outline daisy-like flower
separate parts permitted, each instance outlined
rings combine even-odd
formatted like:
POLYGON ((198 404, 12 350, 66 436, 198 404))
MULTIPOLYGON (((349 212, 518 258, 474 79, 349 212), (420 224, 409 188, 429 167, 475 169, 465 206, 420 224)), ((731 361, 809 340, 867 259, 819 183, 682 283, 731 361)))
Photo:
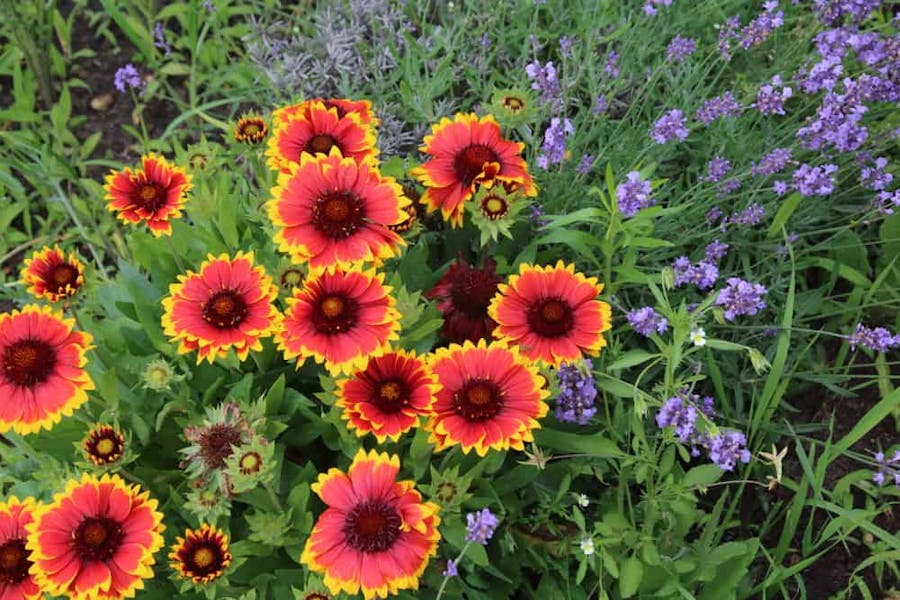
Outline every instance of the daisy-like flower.
POLYGON ((332 375, 343 373, 349 375, 355 370, 365 368, 369 358, 379 356, 387 350, 391 341, 398 339, 400 314, 395 307, 395 301, 389 294, 391 288, 383 284, 384 275, 373 271, 327 271, 307 279, 302 289, 295 290, 293 297, 288 298, 283 327, 275 337, 286 359, 298 358, 298 366, 308 357, 313 357, 318 364, 323 363, 332 375))
POLYGON ((440 535, 437 528, 440 522, 438 505, 422 501, 420 493, 414 489, 414 481, 396 481, 400 466, 398 456, 360 450, 356 455, 347 473, 335 468, 319 476, 312 489, 328 507, 318 519, 300 557, 300 562, 316 573, 324 573, 324 583, 331 593, 363 594, 364 598, 385 598, 404 589, 418 589, 419 579, 431 556, 435 556, 440 535))
POLYGON ((455 344, 437 350, 430 364, 442 388, 437 393, 432 416, 425 427, 431 432, 430 441, 436 444, 438 451, 459 443, 465 454, 473 449, 482 457, 490 450, 524 449, 524 443, 533 441, 532 430, 540 427, 538 420, 547 414, 548 407, 544 400, 549 394, 535 364, 524 360, 515 348, 508 347, 504 342, 496 341, 490 343, 480 340, 477 346, 467 340, 462 346, 455 344))
POLYGON ((388 438, 396 442, 402 434, 418 424, 419 417, 430 413, 435 393, 439 387, 434 376, 423 360, 410 351, 398 350, 371 359, 364 370, 355 372, 351 378, 339 381, 337 389, 337 406, 343 409, 342 418, 348 421, 348 426, 360 436, 371 431, 381 444, 388 438))
POLYGON ((178 573, 181 578, 190 580, 195 584, 206 584, 221 576, 231 563, 232 556, 228 548, 228 538, 226 534, 210 524, 204 524, 197 530, 186 529, 184 537, 178 536, 168 556, 171 561, 171 567, 178 573))
POLYGON ((84 368, 87 361, 84 353, 93 347, 91 334, 73 330, 75 319, 64 319, 61 311, 55 311, 48 307, 29 305, 20 310, 0 314, 0 407, 0 433, 12 430, 23 435, 51 428, 65 416, 69 416, 87 400, 87 391, 94 389, 93 381, 84 368))
POLYGON ((86 459, 98 466, 105 466, 119 461, 125 453, 125 437, 112 426, 101 424, 90 430, 82 444, 82 448, 86 459))
POLYGON ((38 299, 45 298, 51 302, 57 302, 74 295, 84 285, 84 266, 74 253, 70 253, 67 258, 59 246, 52 247, 45 247, 25 260, 21 276, 23 284, 28 286, 27 291, 38 299))
POLYGON ((162 157, 151 153, 141 157, 142 167, 137 169, 127 167, 120 171, 113 171, 106 178, 105 187, 108 210, 118 212, 118 219, 128 223, 146 222, 154 236, 171 235, 172 230, 170 220, 181 216, 181 208, 185 202, 187 192, 192 189, 191 176, 182 169, 169 163, 162 157))
POLYGON ((471 203, 467 203, 467 208, 472 218, 472 222, 480 232, 480 243, 482 247, 486 246, 489 240, 497 242, 500 235, 513 239, 510 229, 517 221, 518 215, 529 203, 524 200, 518 190, 518 184, 505 183, 487 188, 480 185, 471 203))
POLYGON ((99 478, 85 473, 80 480, 70 480, 64 492, 55 495, 52 503, 37 511, 33 522, 26 525, 28 535, 26 547, 31 551, 34 564, 31 570, 40 586, 50 594, 67 596, 75 600, 114 599, 134 596, 136 591, 144 587, 143 580, 153 577, 154 554, 163 546, 163 515, 157 511, 157 501, 135 486, 131 486, 115 475, 99 478))
POLYGON ((444 320, 442 332, 445 338, 452 342, 461 343, 467 340, 475 342, 489 336, 497 324, 488 316, 488 305, 498 289, 498 285, 503 279, 495 273, 496 263, 491 259, 486 259, 484 268, 472 268, 460 255, 434 287, 425 293, 425 297, 437 301, 437 308, 442 312, 444 320))
POLYGON ((314 101, 304 108, 289 116, 283 114, 274 118, 276 126, 269 140, 266 153, 269 167, 289 174, 294 165, 299 165, 303 154, 328 156, 333 148, 337 148, 342 156, 361 161, 367 157, 376 158, 378 153, 373 130, 364 124, 356 113, 350 112, 340 117, 336 109, 326 107, 322 102, 314 101))
POLYGON ((0 600, 37 600, 43 597, 41 589, 29 572, 32 564, 29 551, 26 547, 27 532, 25 526, 33 520, 36 504, 32 498, 27 498, 22 501, 13 496, 0 503, 0 600))
POLYGON ((377 128, 379 121, 374 114, 372 103, 368 100, 352 100, 344 98, 332 98, 328 99, 318 98, 313 98, 293 105, 280 108, 273 111, 273 120, 278 123, 286 122, 298 115, 308 115, 311 107, 316 103, 322 103, 327 109, 335 111, 340 119, 351 113, 355 114, 363 125, 377 128))
POLYGON ((233 260, 224 253, 217 258, 210 254, 197 273, 190 271, 185 275, 178 275, 179 283, 169 285, 169 296, 161 301, 164 308, 162 319, 164 331, 182 354, 197 351, 197 365, 205 359, 211 363, 218 357, 224 357, 230 348, 234 348, 240 361, 246 359, 251 350, 258 351, 262 349, 261 338, 270 336, 279 325, 280 316, 273 302, 279 290, 261 266, 253 266, 253 252, 245 253, 239 251, 233 260))
POLYGON ((410 171, 427 189, 422 198, 431 213, 440 208, 444 219, 450 221, 452 227, 462 227, 465 201, 473 196, 478 185, 490 187, 496 182, 510 182, 519 184, 521 193, 525 196, 536 196, 537 188, 528 172, 528 165, 521 156, 524 144, 507 140, 502 137, 500 126, 491 115, 479 118, 474 114, 457 114, 453 120, 445 118, 432 127, 432 134, 426 135, 420 151, 433 157, 410 171))
POLYGON ((234 139, 239 142, 251 145, 260 143, 264 140, 268 133, 268 128, 265 121, 261 116, 254 114, 244 114, 237 122, 232 134, 234 139))
POLYGON ((382 177, 375 166, 367 161, 359 163, 352 158, 344 158, 334 147, 326 158, 303 153, 299 167, 288 173, 279 173, 278 184, 272 191, 274 198, 268 204, 268 215, 276 229, 274 240, 282 252, 290 253, 293 263, 308 262, 312 270, 336 266, 346 269, 364 262, 375 262, 397 255, 399 246, 406 244, 399 235, 387 228, 408 218, 402 209, 409 201, 403 194, 401 186, 391 177, 382 177))
POLYGON ((694 346, 701 347, 705 346, 706 342, 705 332, 703 328, 698 327, 698 328, 691 330, 689 337, 694 346))
POLYGON ((522 354, 531 360, 541 360, 555 368, 564 362, 571 362, 581 358, 583 352, 595 356, 607 344, 602 334, 611 328, 611 306, 595 298, 604 288, 595 278, 576 273, 572 264, 565 265, 561 260, 554 267, 522 264, 518 275, 509 276, 509 284, 499 284, 499 294, 493 298, 487 312, 498 324, 493 336, 518 345, 522 354))

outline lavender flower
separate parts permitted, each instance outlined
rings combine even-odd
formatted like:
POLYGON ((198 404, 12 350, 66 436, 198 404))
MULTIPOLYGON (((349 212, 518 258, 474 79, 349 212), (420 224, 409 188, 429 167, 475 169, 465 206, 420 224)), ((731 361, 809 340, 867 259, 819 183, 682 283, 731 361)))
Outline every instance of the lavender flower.
POLYGON ((877 470, 872 480, 879 486, 883 486, 888 480, 892 480, 895 486, 900 487, 900 450, 894 452, 893 456, 887 460, 883 452, 876 452, 873 457, 877 465, 877 470))
POLYGON ((583 175, 588 174, 593 164, 594 156, 590 154, 584 154, 579 164, 575 169, 576 172, 583 175))
POLYGON ((527 77, 532 80, 531 88, 541 92, 540 96, 543 102, 555 107, 561 103, 562 92, 555 67, 551 60, 544 65, 537 61, 531 63, 527 64, 525 68, 527 77))
POLYGON ((877 194, 874 203, 876 212, 888 215, 894 214, 894 207, 900 207, 900 188, 890 191, 882 191, 877 194))
POLYGON ((790 149, 786 148, 777 148, 772 151, 761 158, 759 162, 751 165, 750 173, 754 176, 769 176, 781 172, 792 159, 792 153, 790 149))
POLYGON ((544 211, 541 205, 536 204, 532 204, 530 208, 529 221, 536 229, 540 229, 546 226, 548 221, 544 216, 544 211))
POLYGON ((585 359, 582 369, 573 364, 562 364, 557 370, 556 375, 559 382, 560 393, 556 401, 555 415, 558 420, 562 422, 576 423, 582 425, 587 424, 592 416, 598 411, 595 405, 597 391, 593 377, 591 373, 592 365, 590 359, 585 359))
POLYGON ((707 126, 719 117, 736 116, 743 110, 742 106, 737 102, 731 91, 724 93, 724 95, 707 100, 696 113, 696 118, 707 126))
POLYGON ((740 41, 742 48, 747 49, 759 45, 764 42, 775 29, 780 28, 783 24, 783 11, 774 11, 778 6, 778 0, 764 2, 764 11, 740 31, 740 41))
POLYGON ((664 144, 675 139, 683 141, 688 137, 689 132, 685 125, 686 120, 681 110, 675 109, 668 111, 654 123, 653 127, 650 132, 650 136, 657 144, 664 144))
POLYGON ((677 287, 688 284, 694 284, 701 290, 709 289, 714 286, 719 274, 718 268, 715 263, 705 260, 700 261, 694 266, 687 257, 683 256, 676 259, 672 265, 675 275, 674 285, 677 287))
POLYGON ((465 538, 467 542, 474 542, 482 545, 486 545, 493 535, 496 527, 499 525, 499 519, 486 508, 476 512, 467 514, 467 532, 465 538))
POLYGON ((656 416, 656 422, 659 428, 663 429, 667 427, 672 427, 681 442, 686 443, 694 437, 696 432, 696 423, 698 412, 692 403, 686 402, 680 397, 670 397, 664 404, 656 416))
POLYGON ((619 77, 620 71, 618 64, 619 55, 615 50, 609 50, 606 57, 606 61, 604 65, 604 71, 611 79, 615 79, 619 77))
POLYGON ((568 36, 564 36, 559 39, 559 48, 560 54, 564 57, 569 58, 572 56, 573 38, 568 36))
POLYGON ((892 335, 890 331, 883 327, 871 328, 860 323, 856 327, 852 335, 846 336, 851 348, 854 352, 858 346, 874 352, 886 352, 896 346, 900 346, 900 335, 892 335))
POLYGON ((887 157, 877 157, 874 162, 874 166, 866 166, 861 169, 860 182, 864 188, 877 191, 885 190, 893 179, 893 175, 885 171, 888 161, 887 157))
POLYGON ((644 13, 648 16, 655 16, 658 12, 657 7, 664 6, 666 7, 671 6, 673 0, 645 0, 643 7, 644 13))
POLYGON ((811 94, 824 90, 832 90, 837 84, 843 72, 843 66, 840 58, 832 56, 828 56, 819 62, 806 74, 802 70, 798 73, 801 89, 804 93, 811 94))
POLYGON ((119 92, 124 92, 129 88, 140 88, 143 82, 139 73, 133 64, 129 63, 123 67, 119 68, 114 75, 114 86, 119 92))
POLYGON ((722 227, 730 223, 748 226, 753 226, 758 224, 766 214, 765 210, 759 203, 753 203, 742 211, 734 213, 723 222, 722 227))
POLYGON ((708 182, 719 182, 732 168, 732 163, 727 159, 718 156, 707 162, 707 167, 708 175, 703 178, 703 181, 708 182))
POLYGON ((551 119, 551 125, 545 130, 542 152, 536 159, 537 165, 543 169, 547 169, 549 165, 561 163, 565 157, 565 145, 566 137, 574 132, 574 128, 571 122, 568 118, 562 119, 555 117, 551 119))
POLYGON ((725 24, 717 27, 719 29, 717 46, 720 55, 728 61, 731 59, 731 43, 737 39, 737 32, 740 25, 740 18, 736 15, 726 20, 725 24))
MULTIPOLYGON (((798 130, 797 135, 803 146, 809 149, 817 150, 832 144, 839 152, 847 152, 856 150, 868 139, 868 129, 859 123, 867 109, 859 100, 849 93, 842 95, 834 93, 828 93, 817 110, 815 118, 810 120, 808 124, 798 130)), ((863 91, 857 88, 856 92, 863 91)))
POLYGON ((595 99, 592 106, 591 111, 594 116, 596 116, 605 113, 608 109, 608 103, 604 95, 600 94, 595 99))
POLYGON ((792 179, 793 187, 804 196, 827 195, 832 193, 835 183, 833 175, 838 169, 837 165, 830 164, 814 167, 804 163, 799 166, 793 174, 792 179))
POLYGON ((651 307, 647 306, 629 311, 626 316, 629 323, 636 332, 645 337, 649 337, 655 333, 662 334, 666 332, 668 328, 668 321, 651 307))
POLYGON ((705 219, 708 224, 712 225, 719 221, 722 218, 723 214, 722 210, 719 207, 715 206, 708 210, 705 216, 705 219))
POLYGON ((705 261, 712 263, 718 263, 726 254, 729 247, 729 244, 721 242, 717 239, 707 245, 705 251, 705 261))
POLYGON ((780 180, 776 180, 773 184, 773 191, 777 194, 775 195, 781 196, 785 194, 789 189, 789 185, 784 181, 780 180))
POLYGON ((878 8, 880 0, 813 0, 813 9, 823 23, 827 25, 833 25, 844 19, 854 23, 862 22, 869 14, 878 8))
POLYGON ((679 34, 674 37, 667 46, 667 60, 677 63, 682 62, 696 51, 696 41, 691 38, 687 38, 683 37, 679 34))
POLYGON ((445 568, 442 572, 443 577, 454 577, 458 576, 458 566, 456 561, 452 559, 448 560, 445 568))
POLYGON ((769 84, 765 84, 758 90, 756 101, 753 106, 759 112, 764 115, 773 115, 771 114, 785 115, 784 106, 784 102, 792 96, 793 92, 792 88, 787 86, 783 86, 780 75, 775 75, 769 84))
POLYGON ((717 186, 717 197, 721 199, 741 188, 741 183, 739 179, 735 178, 731 178, 721 182, 717 186))
POLYGON ((708 441, 708 450, 710 460, 721 468, 726 471, 732 471, 737 462, 748 463, 751 457, 750 453, 746 447, 746 438, 744 434, 738 431, 729 430, 710 437, 708 441))
POLYGON ((645 180, 641 180, 641 174, 637 171, 631 171, 626 175, 627 180, 616 187, 616 195, 619 209, 623 216, 627 218, 633 217, 638 211, 655 204, 655 198, 652 197, 652 187, 650 182, 645 180))
POLYGON ((762 299, 768 290, 762 285, 748 282, 740 278, 733 277, 727 279, 727 286, 718 292, 715 304, 724 308, 724 316, 726 320, 733 321, 738 315, 755 315, 760 310, 766 307, 766 302, 762 299))
POLYGON ((169 55, 172 51, 172 47, 166 38, 166 32, 162 22, 157 21, 154 26, 153 32, 154 36, 154 46, 159 49, 163 50, 165 55, 169 55))

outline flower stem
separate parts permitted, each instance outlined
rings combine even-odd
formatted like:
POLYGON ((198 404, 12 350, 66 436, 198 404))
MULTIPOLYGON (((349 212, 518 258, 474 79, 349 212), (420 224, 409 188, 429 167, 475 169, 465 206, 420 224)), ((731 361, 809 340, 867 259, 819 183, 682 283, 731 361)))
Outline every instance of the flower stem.
POLYGON ((275 491, 272 487, 270 483, 265 483, 264 486, 272 502, 274 507, 279 513, 283 513, 283 508, 275 491))
MULTIPOLYGON (((436 596, 436 600, 440 600, 444 592, 446 585, 453 575, 445 575, 441 585, 436 596)), ((459 562, 465 554, 468 548, 471 545, 472 541, 467 541, 456 558, 457 559, 453 559, 454 564, 458 564, 459 562)))

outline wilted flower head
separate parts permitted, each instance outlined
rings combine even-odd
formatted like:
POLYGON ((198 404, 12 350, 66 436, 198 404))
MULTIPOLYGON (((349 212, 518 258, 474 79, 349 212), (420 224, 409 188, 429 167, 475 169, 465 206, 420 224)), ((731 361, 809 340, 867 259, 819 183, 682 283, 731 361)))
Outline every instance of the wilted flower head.
POLYGON ((221 491, 230 496, 231 488, 226 472, 227 465, 226 460, 234 454, 234 449, 249 443, 256 434, 254 426, 238 405, 232 402, 224 402, 217 407, 206 409, 206 417, 200 426, 189 426, 184 429, 184 436, 190 445, 179 452, 185 456, 181 464, 189 478, 200 480, 203 484, 218 483, 221 491))

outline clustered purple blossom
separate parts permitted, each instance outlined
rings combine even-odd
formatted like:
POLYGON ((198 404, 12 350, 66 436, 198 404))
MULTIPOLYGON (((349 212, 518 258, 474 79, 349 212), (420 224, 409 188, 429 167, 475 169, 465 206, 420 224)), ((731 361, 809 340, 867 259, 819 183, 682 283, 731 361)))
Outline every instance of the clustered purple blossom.
POLYGON ((743 109, 734 97, 733 93, 729 91, 721 96, 715 97, 706 101, 696 113, 696 119, 707 125, 719 118, 739 115, 743 109))
POLYGON ((172 51, 172 45, 167 41, 165 28, 162 22, 157 21, 154 26, 153 32, 154 36, 154 46, 159 49, 163 50, 165 55, 168 56, 172 51))
POLYGON ((572 57, 572 50, 574 41, 572 37, 568 36, 563 36, 558 40, 560 55, 567 58, 572 57))
POLYGON ((735 224, 749 226, 755 226, 765 217, 766 213, 765 208, 757 203, 753 203, 745 209, 734 213, 722 221, 720 227, 724 230, 728 224, 735 224))
POLYGON ((704 259, 695 264, 691 263, 689 258, 685 256, 680 256, 671 264, 674 271, 674 286, 679 287, 689 284, 695 285, 701 290, 705 290, 714 286, 719 274, 717 265, 713 262, 704 259))
POLYGON ((894 214, 894 209, 900 207, 900 188, 890 191, 882 191, 877 194, 874 201, 874 209, 881 214, 890 215, 894 214))
POLYGON ((661 315, 652 307, 648 306, 629 311, 626 316, 629 323, 636 332, 645 337, 649 337, 654 334, 664 334, 668 329, 668 322, 666 318, 661 315))
POLYGON ((722 157, 717 156, 707 162, 707 167, 708 175, 703 178, 703 181, 712 183, 721 181, 723 177, 731 171, 732 167, 731 161, 722 157))
POLYGON ((117 70, 114 76, 114 86, 119 92, 124 92, 129 88, 139 88, 142 84, 141 76, 133 64, 129 63, 117 70))
POLYGON ((551 119, 550 125, 545 131, 542 149, 542 153, 537 157, 536 162, 539 167, 546 170, 552 164, 557 164, 562 162, 565 158, 565 147, 566 137, 574 132, 574 127, 568 118, 561 119, 555 117, 551 119))
POLYGON ((618 207, 623 216, 627 218, 633 217, 638 211, 655 204, 655 199, 652 195, 652 187, 650 181, 642 180, 640 172, 636 171, 630 171, 626 177, 626 181, 618 185, 616 189, 616 194, 618 207))
POLYGON ((878 452, 874 453, 874 459, 878 467, 876 472, 872 479, 879 486, 883 486, 888 480, 893 480, 894 485, 900 487, 900 450, 894 452, 893 456, 887 460, 883 452, 878 452))
POLYGON ((582 367, 568 363, 561 364, 556 373, 559 384, 560 392, 556 401, 555 416, 560 421, 583 425, 588 423, 590 419, 597 411, 595 404, 597 391, 593 377, 591 373, 592 363, 589 359, 585 359, 582 367))
POLYGON ((852 335, 846 337, 850 345, 851 349, 855 351, 858 346, 874 352, 886 352, 897 346, 900 346, 900 334, 894 335, 887 329, 883 327, 879 327, 871 328, 859 322, 852 335))
POLYGON ((769 176, 781 172, 789 164, 792 159, 792 153, 790 149, 786 148, 777 148, 772 151, 761 158, 758 163, 752 164, 750 171, 752 176, 769 176))
POLYGON ((581 159, 580 163, 575 169, 576 172, 583 175, 588 174, 593 164, 594 156, 590 154, 584 154, 581 159))
POLYGON ((868 129, 861 124, 862 117, 868 110, 866 106, 860 103, 855 103, 849 96, 829 92, 824 98, 822 103, 817 109, 816 116, 810 119, 808 123, 797 131, 797 136, 805 148, 813 150, 819 150, 831 145, 841 152, 848 152, 856 150, 868 139, 868 129))
POLYGON ((724 430, 714 435, 698 430, 697 423, 698 417, 702 413, 712 422, 714 418, 713 398, 708 396, 701 398, 696 394, 683 393, 666 400, 656 417, 657 426, 661 429, 672 427, 680 442, 691 445, 691 456, 699 456, 701 448, 705 448, 710 460, 724 470, 732 471, 738 462, 748 463, 751 457, 746 447, 746 438, 743 433, 733 430, 724 430))
POLYGON ((791 87, 782 85, 784 84, 780 75, 775 75, 770 82, 761 86, 757 94, 756 100, 753 106, 757 111, 764 115, 785 115, 784 106, 785 101, 792 97, 793 91, 791 87))
POLYGON ((611 79, 615 79, 619 77, 620 71, 618 64, 619 54, 614 50, 609 50, 607 54, 604 66, 604 71, 611 79))
POLYGON ((650 132, 650 136, 657 144, 664 144, 672 140, 684 141, 690 133, 686 127, 686 120, 681 110, 673 109, 668 111, 655 122, 650 132))
POLYGON ((707 245, 705 249, 705 261, 713 263, 718 263, 727 253, 729 246, 727 243, 721 242, 717 239, 707 245))
POLYGON ((799 166, 792 175, 792 187, 798 191, 803 196, 829 195, 833 192, 835 182, 833 174, 838 170, 837 165, 829 164, 813 167, 805 163, 799 166))
POLYGON ((534 90, 540 91, 540 97, 543 102, 555 107, 561 103, 562 92, 556 70, 551 60, 544 65, 536 60, 527 64, 525 68, 527 77, 532 80, 531 87, 534 90))
POLYGON ((696 51, 696 40, 684 37, 679 34, 674 37, 667 46, 667 60, 678 63, 682 62, 696 51))
POLYGON ((864 188, 877 191, 885 190, 893 179, 893 175, 885 171, 888 161, 887 157, 879 157, 874 160, 873 166, 865 166, 861 169, 860 182, 864 188))
POLYGON ((605 96, 602 93, 595 98, 591 110, 592 114, 596 116, 605 113, 608 109, 608 103, 605 96))
POLYGON ((529 221, 534 228, 541 229, 547 225, 548 221, 546 217, 542 206, 533 203, 530 207, 529 221))
POLYGON ((705 219, 708 224, 712 225, 719 221, 723 216, 723 212, 718 206, 714 206, 709 209, 705 215, 705 219))
POLYGON ((878 8, 880 0, 813 0, 813 9, 821 21, 827 25, 833 25, 845 19, 855 23, 861 22, 872 12, 878 8))
POLYGON ((739 315, 755 315, 760 310, 765 308, 766 304, 763 298, 768 290, 760 284, 748 282, 740 278, 733 277, 727 279, 727 286, 718 292, 715 305, 723 307, 725 320, 732 321, 739 315))
POLYGON ((486 545, 493 535, 496 528, 499 524, 499 520, 489 509, 485 508, 480 511, 467 514, 467 530, 465 538, 467 542, 474 542, 482 545, 486 545))
POLYGON ((775 29, 780 28, 783 24, 783 11, 777 10, 778 0, 772 0, 764 3, 764 11, 744 27, 740 29, 740 19, 736 16, 729 18, 724 25, 720 26, 719 31, 718 48, 720 53, 726 60, 730 60, 732 44, 736 43, 745 49, 749 49, 763 43, 775 29))
POLYGON ((447 577, 454 577, 458 576, 458 568, 457 561, 452 559, 447 560, 445 569, 442 572, 442 576, 447 577))
POLYGON ((817 63, 807 72, 802 68, 798 73, 798 78, 800 82, 800 87, 803 92, 807 94, 812 94, 824 90, 832 90, 838 83, 843 73, 843 65, 840 57, 832 56, 827 56, 817 63))
POLYGON ((658 12, 657 7, 663 6, 667 7, 672 5, 673 0, 645 0, 643 7, 644 13, 649 16, 655 16, 658 12))

